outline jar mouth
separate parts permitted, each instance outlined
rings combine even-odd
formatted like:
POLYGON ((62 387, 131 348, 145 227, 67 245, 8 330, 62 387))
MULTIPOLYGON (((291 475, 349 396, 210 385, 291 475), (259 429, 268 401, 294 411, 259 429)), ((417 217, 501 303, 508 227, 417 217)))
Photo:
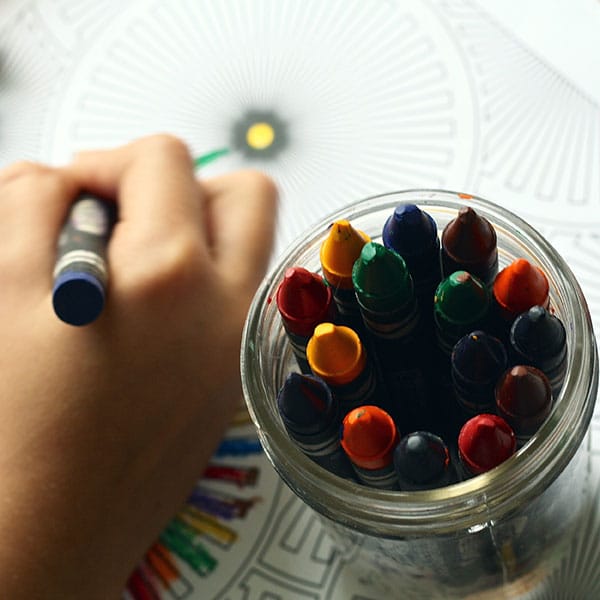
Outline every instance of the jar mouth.
POLYGON ((584 440, 593 413, 598 383, 598 358, 591 318, 582 290, 566 262, 543 236, 529 224, 507 209, 479 197, 443 190, 415 189, 376 195, 335 211, 297 238, 265 278, 253 300, 243 332, 241 359, 243 390, 248 408, 267 456, 281 477, 294 492, 323 516, 369 534, 387 537, 396 537, 435 530, 437 534, 469 528, 489 519, 490 510, 498 518, 541 494, 567 466, 584 440), (516 258, 524 257, 544 271, 550 283, 550 303, 563 322, 567 333, 567 370, 562 388, 547 419, 533 437, 513 456, 490 472, 456 484, 427 491, 393 492, 374 489, 339 478, 320 467, 302 453, 290 439, 277 412, 276 396, 293 359, 274 300, 277 287, 288 267, 301 266, 320 273, 319 248, 332 222, 345 218, 375 240, 380 238, 384 223, 397 205, 404 202, 415 203, 437 221, 438 234, 463 205, 471 206, 494 225, 498 238, 499 269, 516 258))

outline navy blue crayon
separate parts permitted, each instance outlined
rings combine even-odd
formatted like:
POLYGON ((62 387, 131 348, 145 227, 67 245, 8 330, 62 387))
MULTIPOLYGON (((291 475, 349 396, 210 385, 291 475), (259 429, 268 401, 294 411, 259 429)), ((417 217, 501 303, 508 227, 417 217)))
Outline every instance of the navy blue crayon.
POLYGON ((495 403, 495 387, 500 377, 508 365, 507 351, 499 339, 483 331, 475 331, 463 336, 456 344, 451 355, 451 376, 456 400, 467 416, 494 411, 495 403))
POLYGON ((277 403, 280 415, 288 433, 304 454, 329 471, 341 477, 355 480, 354 471, 340 444, 340 428, 341 418, 339 406, 328 386, 322 379, 314 376, 290 372, 278 394, 277 403))
POLYGON ((54 279, 52 300, 55 313, 63 321, 71 325, 80 326, 86 325, 97 319, 104 308, 108 275, 108 268, 106 260, 106 248, 114 222, 114 205, 88 194, 83 194, 74 202, 60 235, 57 248, 57 255, 53 275, 54 279))
POLYGON ((435 220, 427 213, 414 204, 408 203, 397 206, 384 225, 382 238, 384 246, 393 250, 402 256, 413 279, 416 294, 422 305, 423 310, 428 310, 435 290, 441 279, 440 256, 440 244, 435 220))
POLYGON ((446 445, 440 437, 428 431, 415 431, 405 436, 401 439, 394 452, 394 463, 401 490, 412 491, 435 489, 457 482, 457 476, 454 466, 451 461, 450 454, 446 445))
POLYGON ((567 359, 567 341, 565 327, 559 318, 549 312, 543 306, 534 306, 517 317, 511 327, 509 339, 509 352, 512 363, 532 365, 544 373, 549 380, 553 397, 557 399, 565 376, 567 359))

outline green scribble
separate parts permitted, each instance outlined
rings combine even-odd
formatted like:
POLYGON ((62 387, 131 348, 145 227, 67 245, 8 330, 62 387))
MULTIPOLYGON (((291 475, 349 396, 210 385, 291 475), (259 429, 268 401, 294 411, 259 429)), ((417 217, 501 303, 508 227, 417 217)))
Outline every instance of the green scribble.
POLYGON ((221 148, 202 155, 194 159, 194 167, 199 168, 207 165, 221 157, 228 154, 231 151, 227 148, 221 148))

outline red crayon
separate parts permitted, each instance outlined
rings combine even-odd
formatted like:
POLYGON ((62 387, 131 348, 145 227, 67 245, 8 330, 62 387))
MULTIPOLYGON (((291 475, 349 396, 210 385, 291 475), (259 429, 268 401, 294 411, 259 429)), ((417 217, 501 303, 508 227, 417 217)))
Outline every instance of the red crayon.
POLYGON ((506 371, 497 384, 495 394, 497 411, 512 428, 515 433, 519 445, 525 443, 537 430, 548 416, 552 406, 552 393, 550 383, 546 375, 541 371, 533 366, 517 365, 506 371))
POLYGON ((284 277, 276 292, 276 303, 293 350, 302 372, 307 374, 311 372, 306 356, 306 345, 313 333, 316 326, 322 322, 335 320, 336 310, 331 289, 318 274, 313 273, 302 267, 292 267, 286 270, 284 277))
POLYGON ((458 448, 460 463, 466 476, 469 477, 484 473, 499 465, 515 453, 517 447, 515 434, 510 426, 503 418, 490 414, 482 413, 468 420, 461 429, 458 438, 458 448))
POLYGON ((477 213, 473 208, 464 206, 460 208, 457 217, 448 223, 442 232, 441 243, 442 274, 444 278, 459 270, 464 270, 476 276, 486 284, 491 285, 497 272, 498 264, 497 237, 494 228, 488 220, 477 213))
POLYGON ((508 322, 512 322, 516 317, 530 308, 537 305, 547 309, 549 305, 549 283, 547 277, 541 269, 523 258, 519 258, 499 272, 495 279, 492 290, 494 300, 501 318, 508 322))

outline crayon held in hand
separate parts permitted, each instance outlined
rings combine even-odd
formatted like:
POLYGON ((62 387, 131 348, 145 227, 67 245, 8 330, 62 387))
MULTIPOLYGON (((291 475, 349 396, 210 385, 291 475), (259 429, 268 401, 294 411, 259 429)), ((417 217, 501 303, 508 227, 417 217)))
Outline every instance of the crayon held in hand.
POLYGON ((104 306, 108 276, 108 268, 106 260, 106 247, 114 221, 112 204, 88 194, 83 194, 73 204, 58 241, 57 256, 53 274, 54 280, 52 301, 55 313, 64 322, 72 325, 81 326, 89 324, 99 316, 104 306))
POLYGON ((451 463, 450 455, 447 446, 441 438, 429 431, 415 431, 405 436, 401 439, 394 452, 394 463, 401 490, 410 491, 427 490, 442 487, 456 482, 456 475, 454 467, 451 463))
POLYGON ((393 462, 393 452, 399 440, 399 436, 393 420, 385 411, 376 406, 366 405, 357 408, 348 413, 343 421, 341 433, 341 444, 353 465, 358 477, 364 484, 381 489, 398 489, 398 482, 393 462))
POLYGON ((519 445, 525 444, 539 428, 548 416, 552 406, 552 393, 549 381, 545 374, 535 367, 528 365, 516 365, 504 373, 497 384, 495 393, 497 413, 512 427, 519 445))
POLYGON ((466 422, 459 433, 458 442, 459 459, 465 476, 469 477, 484 473, 499 465, 515 453, 516 449, 516 439, 513 430, 504 419, 496 415, 483 413, 473 417, 466 422))
POLYGON ((284 277, 276 292, 276 303, 294 354, 303 373, 311 373, 306 356, 306 346, 318 323, 334 321, 337 314, 331 289, 320 276, 302 267, 293 267, 286 270, 284 277))
POLYGON ((497 273, 498 265, 497 236, 494 228, 486 218, 478 214, 473 208, 464 206, 459 209, 457 217, 449 222, 442 231, 441 244, 442 277, 446 277, 458 270, 465 270, 479 278, 487 285, 491 285, 497 273))
POLYGON ((317 377, 290 372, 278 394, 277 401, 278 409, 287 432, 301 450, 314 461, 336 475, 354 480, 355 476, 351 464, 341 448, 339 435, 341 420, 338 402, 325 382, 317 377))

